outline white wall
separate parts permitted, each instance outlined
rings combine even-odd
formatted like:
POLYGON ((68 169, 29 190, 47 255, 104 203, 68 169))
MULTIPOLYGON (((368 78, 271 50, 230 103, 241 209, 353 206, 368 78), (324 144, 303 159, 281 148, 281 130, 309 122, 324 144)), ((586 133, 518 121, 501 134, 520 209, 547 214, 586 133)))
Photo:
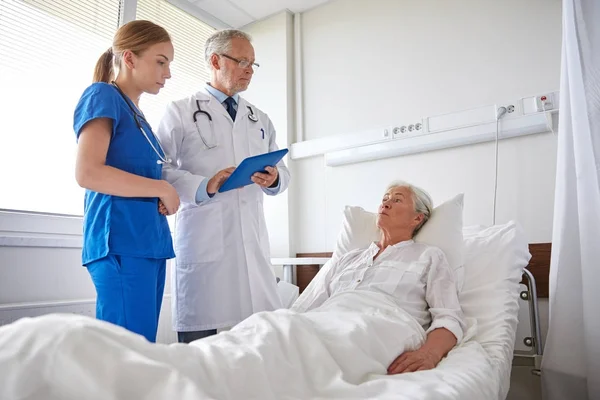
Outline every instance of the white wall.
MULTIPOLYGON (((253 38, 256 60, 261 66, 256 70, 250 88, 241 95, 247 99, 269 115, 275 127, 277 134, 277 143, 280 148, 287 148, 291 144, 293 129, 293 100, 294 96, 293 87, 294 82, 293 69, 293 24, 292 15, 284 12, 243 28, 253 38)), ((270 239, 272 257, 287 257, 291 255, 290 244, 290 229, 289 206, 290 190, 276 196, 266 196, 264 204, 266 221, 270 239)), ((289 167, 289 163, 287 155, 284 160, 289 167)))
MULTIPOLYGON (((391 0, 338 0, 305 13, 303 17, 304 94, 306 139, 364 130, 401 121, 503 102, 559 89, 561 37, 560 0, 535 0, 459 0, 450 2, 438 0, 403 1, 391 0)), ((296 161, 294 178, 300 187, 297 225, 291 228, 297 232, 296 251, 332 251, 344 204, 354 204, 375 210, 387 182, 396 179, 405 179, 423 187, 430 192, 436 205, 459 192, 465 192, 465 224, 491 224, 494 183, 494 144, 488 143, 478 145, 338 167, 325 167, 322 157, 296 161)), ((531 242, 551 241, 555 167, 556 137, 549 133, 500 142, 497 217, 498 224, 514 218, 523 225, 531 242)))

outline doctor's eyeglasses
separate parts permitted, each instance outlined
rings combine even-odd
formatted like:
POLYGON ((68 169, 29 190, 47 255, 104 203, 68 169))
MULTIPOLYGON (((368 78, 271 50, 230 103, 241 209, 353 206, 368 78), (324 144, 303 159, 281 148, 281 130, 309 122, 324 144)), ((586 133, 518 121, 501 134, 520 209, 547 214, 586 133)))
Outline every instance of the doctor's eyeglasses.
POLYGON ((237 63, 240 68, 246 68, 250 66, 254 68, 258 68, 260 65, 254 62, 251 62, 247 60, 243 59, 240 60, 225 54, 220 54, 220 56, 222 56, 231 60, 237 63))

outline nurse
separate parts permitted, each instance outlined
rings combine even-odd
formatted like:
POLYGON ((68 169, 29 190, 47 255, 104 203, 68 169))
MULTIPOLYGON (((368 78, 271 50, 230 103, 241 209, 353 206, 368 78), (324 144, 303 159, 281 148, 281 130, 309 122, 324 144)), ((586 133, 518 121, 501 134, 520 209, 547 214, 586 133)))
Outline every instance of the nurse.
POLYGON ((94 83, 84 91, 74 112, 74 129, 78 143, 76 167, 76 179, 79 185, 86 189, 84 203, 82 264, 87 267, 97 292, 96 317, 145 336, 151 342, 155 342, 164 287, 166 260, 174 257, 172 240, 165 214, 174 214, 179 206, 179 197, 173 186, 161 179, 162 164, 168 160, 138 105, 142 93, 157 94, 170 76, 170 65, 175 54, 169 34, 161 27, 148 21, 140 21, 126 23, 116 33, 111 47, 98 60, 94 74, 94 83))

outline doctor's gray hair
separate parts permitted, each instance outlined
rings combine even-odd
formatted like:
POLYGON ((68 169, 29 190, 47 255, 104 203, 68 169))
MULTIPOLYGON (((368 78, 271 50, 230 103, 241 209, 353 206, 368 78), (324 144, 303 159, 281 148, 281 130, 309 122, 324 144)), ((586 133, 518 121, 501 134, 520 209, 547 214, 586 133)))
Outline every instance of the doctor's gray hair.
POLYGON ((229 29, 216 32, 208 38, 205 44, 205 61, 208 67, 212 69, 210 59, 213 54, 228 54, 231 48, 231 41, 235 38, 245 39, 249 42, 253 41, 250 35, 242 31, 234 29, 229 29))
POLYGON ((413 232, 413 238, 423 226, 429 219, 431 215, 433 207, 433 203, 429 194, 424 190, 418 187, 406 182, 402 181, 396 181, 387 186, 386 192, 394 188, 400 187, 404 187, 408 188, 411 192, 414 205, 415 212, 419 214, 423 214, 424 218, 418 226, 416 226, 413 232))

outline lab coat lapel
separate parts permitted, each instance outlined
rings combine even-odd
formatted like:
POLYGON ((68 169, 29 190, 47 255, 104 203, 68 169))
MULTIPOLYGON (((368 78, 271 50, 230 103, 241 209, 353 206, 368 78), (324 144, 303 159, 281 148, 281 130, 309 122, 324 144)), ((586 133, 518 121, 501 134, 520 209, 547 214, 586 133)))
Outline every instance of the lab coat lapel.
POLYGON ((230 117, 225 108, 217 99, 204 89, 203 89, 197 93, 196 96, 200 101, 208 101, 208 107, 211 113, 220 114, 226 117, 229 121, 233 122, 230 117))
POLYGON ((249 111, 248 107, 249 103, 244 99, 240 96, 239 98, 238 109, 237 108, 236 122, 242 121, 242 120, 247 118, 249 111))

